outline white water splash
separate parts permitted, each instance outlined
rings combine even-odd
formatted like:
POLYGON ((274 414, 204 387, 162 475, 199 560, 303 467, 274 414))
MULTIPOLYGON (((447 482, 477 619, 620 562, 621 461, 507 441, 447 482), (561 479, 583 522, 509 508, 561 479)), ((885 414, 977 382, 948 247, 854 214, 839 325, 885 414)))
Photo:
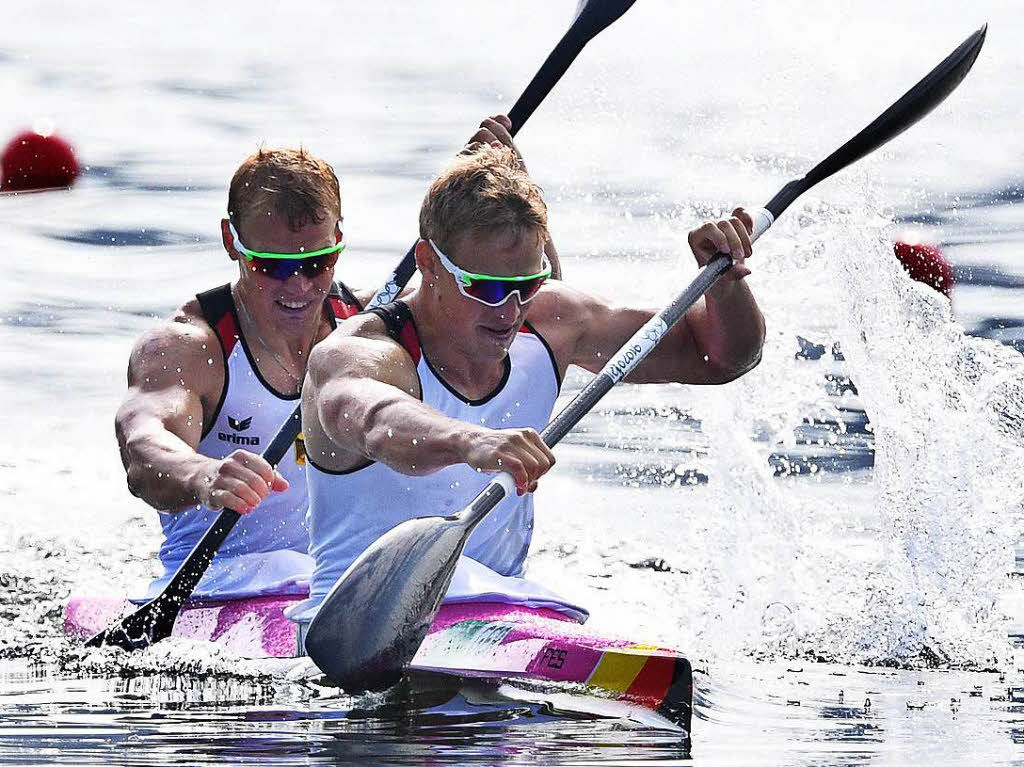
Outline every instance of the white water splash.
POLYGON ((756 291, 768 319, 769 339, 761 367, 725 388, 702 390, 698 410, 715 459, 700 538, 707 550, 696 591, 707 598, 698 636, 722 658, 734 653, 841 658, 847 662, 915 665, 933 663, 985 668, 1008 663, 1006 626, 996 607, 1012 563, 1013 544, 1020 529, 1024 408, 1024 359, 1010 348, 962 334, 945 297, 908 279, 893 256, 887 219, 813 205, 763 242, 756 291), (817 333, 817 341, 841 341, 846 368, 876 429, 876 464, 869 486, 844 490, 839 482, 832 496, 805 498, 790 484, 774 479, 766 458, 771 445, 791 439, 794 423, 817 411, 824 415, 836 406, 824 396, 822 382, 794 372, 792 337, 817 333), (861 545, 837 547, 835 520, 847 516, 865 539, 861 545), (755 430, 771 435, 767 443, 750 439, 755 430), (832 518, 832 525, 815 532, 819 517, 832 518), (795 282, 807 301, 793 302, 795 282))

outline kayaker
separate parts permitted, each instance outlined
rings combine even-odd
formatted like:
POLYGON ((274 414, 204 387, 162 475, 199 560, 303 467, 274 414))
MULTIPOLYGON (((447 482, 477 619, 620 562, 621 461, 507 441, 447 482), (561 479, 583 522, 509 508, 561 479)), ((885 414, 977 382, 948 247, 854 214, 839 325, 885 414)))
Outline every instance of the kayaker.
MULTIPOLYGON (((307 496, 301 440, 275 470, 260 456, 295 408, 311 348, 331 332, 338 320, 356 313, 373 293, 333 282, 335 265, 344 247, 338 178, 329 164, 304 150, 259 150, 240 165, 229 186, 228 217, 221 221, 222 247, 239 268, 237 280, 197 295, 138 341, 129 359, 127 395, 116 416, 116 431, 130 490, 159 511, 164 537, 159 554, 165 573, 151 584, 146 598, 157 595, 223 507, 243 514, 195 592, 194 598, 234 598, 266 594, 306 594, 313 561, 308 557, 307 496)), ((485 119, 470 141, 471 146, 512 144, 506 116, 485 119)))
MULTIPOLYGON (((619 306, 548 279, 552 268, 542 245, 547 238, 547 210, 541 192, 507 149, 487 147, 457 160, 433 182, 422 204, 416 257, 423 283, 407 298, 352 318, 312 353, 302 400, 310 497, 311 553, 316 561, 309 599, 289 615, 300 622, 308 621, 337 578, 369 543, 406 518, 458 512, 487 482, 481 474, 505 469, 516 478, 519 494, 501 502, 473 532, 446 601, 508 600, 580 613, 543 586, 523 580, 533 526, 533 490, 555 459, 538 433, 548 421, 567 367, 574 364, 596 372, 655 311, 619 306)), ((699 265, 723 250, 733 253, 735 265, 666 337, 628 380, 637 383, 675 382, 718 385, 737 378, 759 363, 765 335, 764 321, 746 281, 752 220, 741 208, 732 217, 704 224, 689 234, 689 244, 699 265)))

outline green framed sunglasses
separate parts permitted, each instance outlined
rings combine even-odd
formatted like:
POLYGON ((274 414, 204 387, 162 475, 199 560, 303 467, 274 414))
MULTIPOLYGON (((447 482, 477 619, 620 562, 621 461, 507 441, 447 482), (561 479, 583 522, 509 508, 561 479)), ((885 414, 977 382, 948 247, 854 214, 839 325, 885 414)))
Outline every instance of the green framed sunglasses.
POLYGON ((470 272, 462 269, 456 265, 441 251, 433 240, 427 239, 429 243, 438 257, 443 267, 452 275, 461 294, 466 297, 490 307, 502 306, 514 294, 518 294, 520 303, 525 304, 534 298, 547 278, 552 274, 552 268, 546 254, 542 254, 542 269, 536 273, 525 275, 501 276, 470 272))
POLYGON ((234 248, 246 259, 253 271, 257 271, 275 280, 283 281, 300 272, 309 279, 313 279, 321 275, 336 264, 339 255, 345 248, 344 241, 325 248, 297 253, 278 253, 253 251, 243 245, 233 223, 228 224, 232 235, 234 248))

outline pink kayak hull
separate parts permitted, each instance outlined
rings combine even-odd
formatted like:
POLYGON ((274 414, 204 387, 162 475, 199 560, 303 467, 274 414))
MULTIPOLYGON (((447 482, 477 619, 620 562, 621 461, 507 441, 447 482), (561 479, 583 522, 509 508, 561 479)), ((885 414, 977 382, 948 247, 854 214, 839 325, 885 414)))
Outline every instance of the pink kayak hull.
MULTIPOLYGON (((521 678, 583 684, 600 689, 620 700, 650 708, 689 730, 692 695, 691 664, 679 653, 625 640, 599 636, 554 610, 491 602, 447 604, 443 606, 411 665, 416 669, 472 677, 521 678)), ((172 636, 209 641, 247 658, 288 658, 303 654, 298 646, 298 625, 285 617, 284 610, 303 600, 298 596, 268 596, 237 600, 186 604, 176 620, 172 636)), ((84 640, 102 630, 136 606, 122 598, 72 597, 64 611, 64 630, 69 635, 84 640)))

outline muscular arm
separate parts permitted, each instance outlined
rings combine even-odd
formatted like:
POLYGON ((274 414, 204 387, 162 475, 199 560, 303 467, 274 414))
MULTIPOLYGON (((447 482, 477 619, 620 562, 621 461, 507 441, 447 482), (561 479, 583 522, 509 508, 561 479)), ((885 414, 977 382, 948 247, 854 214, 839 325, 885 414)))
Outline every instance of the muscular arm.
POLYGON ((212 460, 196 453, 203 429, 203 394, 215 397, 213 390, 223 384, 223 365, 213 376, 208 359, 219 355, 219 345, 215 336, 185 321, 169 323, 148 333, 136 344, 130 359, 128 371, 128 392, 116 416, 115 427, 121 454, 131 492, 159 510, 177 510, 200 501, 195 482, 212 460))
MULTIPOLYGON (((693 384, 720 384, 733 380, 754 367, 760 360, 765 334, 764 319, 749 288, 743 280, 718 283, 703 299, 699 300, 665 336, 660 343, 626 380, 635 383, 679 382, 693 384)), ((573 363, 596 373, 643 324, 656 314, 654 310, 615 306, 604 300, 588 295, 562 284, 548 284, 535 302, 537 311, 531 308, 530 318, 544 334, 549 334, 563 367, 573 363)))
MULTIPOLYGON (((720 295, 699 300, 665 336, 660 343, 626 380, 633 383, 653 383, 676 382, 694 384, 719 384, 731 381, 753 368, 760 360, 765 331, 763 318, 748 288, 742 283, 731 283, 720 295)), ((575 349, 575 363, 596 373, 640 327, 655 315, 655 311, 613 306, 588 296, 584 301, 585 328, 575 349)))
POLYGON ((528 429, 491 430, 448 417, 419 399, 419 382, 415 365, 403 348, 383 333, 381 320, 369 317, 351 320, 312 350, 303 394, 303 425, 307 450, 314 461, 342 470, 355 467, 362 460, 378 461, 405 475, 423 476, 455 464, 466 463, 483 472, 506 470, 514 476, 521 493, 534 489, 537 477, 555 461, 535 431, 528 429))
POLYGON ((288 483, 259 456, 240 449, 222 460, 197 454, 205 422, 204 403, 210 410, 219 398, 225 376, 219 343, 213 331, 184 315, 144 335, 132 352, 128 373, 128 392, 115 418, 115 428, 130 491, 158 510, 176 512, 200 502, 212 508, 226 507, 244 513, 253 510, 270 492, 287 490, 288 483))
MULTIPOLYGON (((345 451, 354 459, 358 457, 382 462, 399 472, 412 475, 426 475, 463 460, 459 447, 466 424, 447 417, 418 400, 419 383, 414 364, 402 347, 384 335, 353 335, 341 330, 314 348, 310 357, 307 382, 303 389, 303 413, 314 413, 320 428, 335 448, 345 451)), ((362 320, 363 326, 377 320, 362 320)))

